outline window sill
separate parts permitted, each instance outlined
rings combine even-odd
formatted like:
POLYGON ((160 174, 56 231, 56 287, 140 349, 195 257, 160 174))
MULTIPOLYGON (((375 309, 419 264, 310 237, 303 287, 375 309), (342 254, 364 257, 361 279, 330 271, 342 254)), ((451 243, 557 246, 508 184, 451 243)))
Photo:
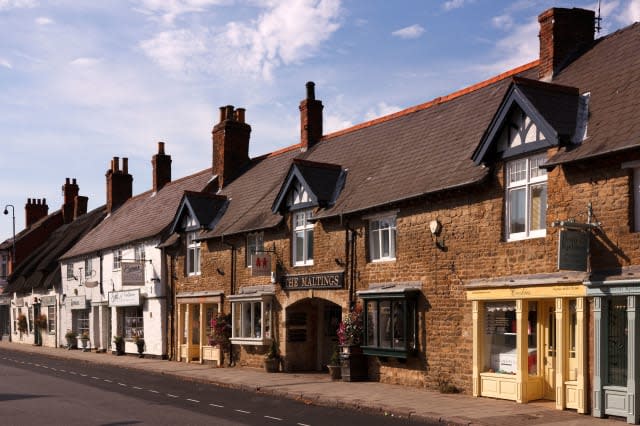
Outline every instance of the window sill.
POLYGON ((373 259, 372 258, 371 263, 386 263, 395 262, 396 260, 396 258, 394 257, 392 258, 387 258, 373 259))
POLYGON ((313 266, 314 264, 313 262, 309 262, 307 263, 296 263, 292 266, 295 268, 296 267, 304 267, 313 266))
POLYGON ((386 348, 367 346, 363 346, 362 350, 365 355, 386 357, 403 358, 407 358, 410 352, 405 349, 400 349, 386 348))
POLYGON ((506 241, 507 243, 512 242, 522 241, 536 239, 545 238, 546 236, 546 232, 543 234, 537 234, 525 236, 511 236, 507 237, 506 241))
POLYGON ((258 338, 260 339, 252 338, 231 338, 230 340, 231 344, 241 345, 245 345, 264 346, 270 344, 271 340, 272 339, 266 338, 258 338))

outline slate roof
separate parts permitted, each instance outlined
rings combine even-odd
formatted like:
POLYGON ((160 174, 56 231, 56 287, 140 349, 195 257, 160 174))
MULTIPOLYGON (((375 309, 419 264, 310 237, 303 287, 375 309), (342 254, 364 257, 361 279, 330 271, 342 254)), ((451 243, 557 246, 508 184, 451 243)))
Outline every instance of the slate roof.
MULTIPOLYGON (((56 210, 32 224, 15 235, 16 245, 18 246, 21 239, 28 237, 31 234, 43 227, 46 229, 53 227, 54 229, 60 226, 63 222, 61 210, 56 210)), ((7 250, 11 248, 13 244, 13 235, 0 244, 0 250, 7 250)))
POLYGON ((15 272, 8 279, 8 283, 4 293, 26 293, 32 290, 45 290, 49 288, 58 288, 61 282, 61 267, 57 259, 84 235, 104 218, 106 211, 103 206, 81 216, 69 223, 63 225, 55 231, 17 267, 15 272))
POLYGON ((148 191, 133 197, 128 200, 119 208, 108 216, 72 248, 60 258, 67 259, 102 250, 112 248, 161 235, 171 224, 179 204, 185 191, 201 191, 206 188, 212 177, 212 169, 206 169, 194 174, 168 183, 159 191, 155 193, 148 191))
POLYGON ((636 23, 597 40, 591 48, 561 71, 552 81, 557 84, 577 87, 581 93, 590 92, 588 129, 586 139, 581 145, 565 147, 546 163, 549 165, 560 164, 640 147, 640 62, 640 23, 636 23))

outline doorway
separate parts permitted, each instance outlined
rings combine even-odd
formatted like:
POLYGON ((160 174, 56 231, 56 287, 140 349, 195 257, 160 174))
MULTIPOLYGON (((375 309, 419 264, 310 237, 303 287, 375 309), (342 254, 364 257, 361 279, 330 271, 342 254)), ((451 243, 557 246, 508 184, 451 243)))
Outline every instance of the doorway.
POLYGON ((556 364, 557 344, 555 300, 549 300, 540 302, 541 310, 542 343, 541 341, 542 363, 543 393, 543 399, 552 400, 556 400, 556 388, 555 384, 556 376, 556 364))

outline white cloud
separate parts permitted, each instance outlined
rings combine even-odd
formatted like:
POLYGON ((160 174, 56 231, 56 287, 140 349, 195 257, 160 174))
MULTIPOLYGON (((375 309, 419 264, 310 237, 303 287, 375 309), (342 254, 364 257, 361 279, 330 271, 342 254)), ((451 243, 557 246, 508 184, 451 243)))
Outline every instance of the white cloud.
POLYGON ((139 10, 144 13, 149 14, 155 14, 159 13, 162 21, 168 24, 172 24, 176 18, 183 14, 201 12, 205 11, 208 7, 228 3, 228 0, 140 0, 139 2, 141 6, 139 10))
POLYGON ((14 68, 13 67, 12 64, 8 61, 2 58, 0 58, 0 67, 4 67, 10 69, 14 68))
POLYGON ((44 26, 45 25, 52 24, 53 22, 53 20, 47 17, 39 17, 35 19, 36 24, 44 26))
POLYGON ((0 11, 5 10, 21 8, 33 8, 37 4, 35 0, 0 0, 0 11))
POLYGON ((70 64, 76 66, 92 66, 98 64, 100 61, 100 59, 87 57, 80 57, 71 61, 70 64))
POLYGON ((446 0, 442 7, 446 11, 447 11, 460 8, 464 6, 466 4, 471 3, 475 0, 446 0))
POLYGON ((324 134, 327 134, 342 130, 354 126, 353 121, 346 119, 341 116, 331 114, 327 114, 324 118, 324 122, 323 126, 324 130, 324 134))
POLYGON ((628 25, 638 21, 640 21, 640 0, 630 0, 627 5, 615 18, 615 19, 623 25, 628 25))
POLYGON ((492 25, 496 28, 503 30, 509 30, 513 27, 514 21, 513 23, 513 18, 509 15, 504 15, 496 16, 492 18, 492 25))
POLYGON ((341 0, 295 0, 285 3, 267 1, 260 5, 265 9, 257 18, 250 21, 231 21, 220 31, 204 28, 182 29, 162 32, 151 39, 142 42, 140 46, 148 56, 163 67, 173 72, 198 71, 208 73, 219 73, 224 72, 228 74, 243 73, 270 80, 278 67, 302 61, 312 56, 317 50, 340 26, 341 0))
POLYGON ((423 27, 418 24, 415 24, 392 32, 392 35, 398 37, 405 39, 412 39, 420 37, 425 31, 423 27))
POLYGON ((379 102, 375 107, 368 110, 365 114, 365 120, 369 121, 374 119, 394 113, 400 111, 401 109, 399 106, 389 105, 384 102, 379 102))

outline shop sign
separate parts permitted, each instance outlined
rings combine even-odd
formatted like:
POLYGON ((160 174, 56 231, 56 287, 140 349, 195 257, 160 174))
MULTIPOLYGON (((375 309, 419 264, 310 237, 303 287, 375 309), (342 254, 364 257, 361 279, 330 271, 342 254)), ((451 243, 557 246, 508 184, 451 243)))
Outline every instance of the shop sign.
POLYGON ((577 230, 565 229, 560 230, 558 252, 558 269, 562 270, 587 271, 587 261, 589 245, 589 233, 577 230))
POLYGON ((9 296, 0 296, 0 305, 10 305, 11 301, 11 297, 9 296))
POLYGON ((15 306, 19 307, 23 307, 24 305, 24 298, 16 298, 15 301, 15 306))
POLYGON ((40 298, 40 302, 41 306, 52 306, 56 305, 56 296, 43 296, 40 298))
POLYGON ((138 262, 121 262, 122 280, 122 285, 144 285, 144 263, 138 262))
POLYGON ((117 307, 132 306, 140 306, 140 292, 138 288, 134 290, 114 291, 108 293, 109 299, 109 306, 117 307))
POLYGON ((270 253, 261 253, 259 252, 252 255, 252 276, 271 276, 271 257, 270 253))
POLYGON ((283 289, 290 290, 321 289, 341 289, 344 285, 344 272, 337 272, 333 273, 322 273, 298 275, 283 275, 281 278, 280 283, 283 289))
POLYGON ((77 310, 86 309, 87 307, 87 301, 85 296, 73 296, 67 298, 67 302, 66 303, 68 308, 72 310, 77 310))

